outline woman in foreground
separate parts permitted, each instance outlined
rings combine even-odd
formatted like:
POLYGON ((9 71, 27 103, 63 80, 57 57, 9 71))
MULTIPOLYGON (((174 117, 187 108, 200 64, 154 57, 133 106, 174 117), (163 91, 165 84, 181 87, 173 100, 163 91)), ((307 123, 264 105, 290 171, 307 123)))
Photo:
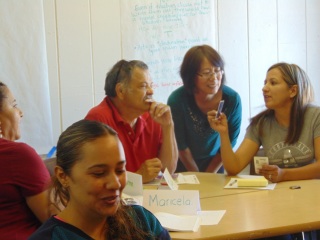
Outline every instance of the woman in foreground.
POLYGON ((114 130, 107 126, 98 122, 86 120, 80 120, 72 125, 63 132, 58 140, 57 149, 57 165, 55 168, 55 177, 53 184, 53 188, 55 196, 56 204, 62 203, 65 207, 58 215, 52 217, 34 234, 30 238, 30 240, 39 239, 152 239, 170 239, 168 232, 162 226, 152 213, 140 206, 128 206, 124 205, 121 199, 121 194, 126 184, 126 180, 125 157, 123 148, 114 130))

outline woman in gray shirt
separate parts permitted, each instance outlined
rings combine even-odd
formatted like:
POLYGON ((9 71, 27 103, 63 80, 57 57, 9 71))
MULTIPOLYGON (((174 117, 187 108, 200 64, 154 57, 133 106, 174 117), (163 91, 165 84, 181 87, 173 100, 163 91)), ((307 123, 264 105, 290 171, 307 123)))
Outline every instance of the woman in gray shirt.
POLYGON ((235 153, 232 150, 228 134, 228 128, 226 116, 223 113, 219 118, 215 118, 216 111, 212 111, 208 113, 208 119, 212 128, 220 133, 221 149, 221 154, 224 167, 228 174, 235 175, 248 165, 262 145, 265 155, 269 160, 269 165, 265 165, 259 170, 259 174, 274 182, 320 178, 320 107, 310 105, 313 99, 313 92, 311 84, 307 75, 300 67, 294 64, 282 63, 278 63, 273 65, 268 69, 264 85, 262 89, 265 103, 267 109, 252 118, 246 134, 245 138, 235 153))

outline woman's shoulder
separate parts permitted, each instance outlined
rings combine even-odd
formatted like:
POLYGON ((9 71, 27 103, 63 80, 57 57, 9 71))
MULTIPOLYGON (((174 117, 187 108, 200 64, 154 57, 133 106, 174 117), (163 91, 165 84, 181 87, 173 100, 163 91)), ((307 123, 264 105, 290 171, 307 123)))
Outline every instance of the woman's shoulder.
POLYGON ((133 205, 129 206, 133 209, 133 211, 137 213, 137 214, 152 215, 153 215, 151 212, 142 206, 138 205, 133 205))
POLYGON ((167 104, 172 108, 176 110, 174 111, 177 111, 186 104, 187 104, 188 100, 188 95, 184 87, 182 86, 172 92, 169 96, 167 102, 167 104))
POLYGON ((93 239, 90 237, 81 230, 72 225, 69 224, 61 221, 57 219, 53 216, 52 216, 44 223, 43 223, 41 227, 28 238, 28 240, 49 239, 55 239, 57 238, 53 237, 58 235, 61 237, 58 239, 93 239))
POLYGON ((34 148, 27 144, 22 142, 17 142, 5 140, 5 141, 2 142, 1 147, 4 150, 9 153, 11 153, 15 155, 20 155, 25 157, 30 155, 33 156, 37 155, 40 158, 36 152, 34 148))
POLYGON ((230 87, 226 85, 223 85, 222 90, 223 94, 230 96, 236 97, 240 97, 240 96, 237 91, 236 91, 230 87))
POLYGON ((140 221, 144 221, 144 222, 149 224, 151 223, 158 222, 158 221, 154 214, 152 213, 148 210, 142 206, 138 205, 131 205, 132 210, 136 213, 136 215, 139 219, 140 221))
POLYGON ((224 99, 228 99, 232 102, 237 103, 241 103, 241 99, 239 93, 235 91, 235 90, 228 86, 224 85, 222 89, 223 97, 224 99))
POLYGON ((309 104, 307 107, 305 114, 305 121, 306 119, 315 120, 320 121, 320 106, 316 106, 316 105, 309 104))
POLYGON ((157 238, 158 239, 171 239, 169 234, 167 230, 163 228, 161 224, 154 214, 150 212, 150 211, 143 207, 138 205, 133 205, 131 206, 135 213, 136 213, 140 223, 144 226, 144 229, 148 231, 153 233, 157 238))
POLYGON ((185 86, 182 86, 178 88, 171 92, 170 96, 169 94, 169 99, 173 99, 180 98, 183 96, 185 96, 187 92, 186 91, 184 87, 185 86))
POLYGON ((320 113, 320 106, 315 105, 313 104, 309 104, 307 107, 307 112, 319 114, 317 113, 320 113))

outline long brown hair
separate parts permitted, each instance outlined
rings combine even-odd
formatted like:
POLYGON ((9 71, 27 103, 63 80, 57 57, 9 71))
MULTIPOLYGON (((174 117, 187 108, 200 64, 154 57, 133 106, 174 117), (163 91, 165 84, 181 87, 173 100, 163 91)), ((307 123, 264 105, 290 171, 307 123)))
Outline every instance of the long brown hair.
MULTIPOLYGON (((294 99, 293 103, 291 107, 290 116, 290 123, 287 136, 285 142, 289 144, 293 144, 298 141, 301 134, 304 121, 304 117, 306 108, 308 104, 312 102, 314 97, 313 90, 311 83, 305 71, 301 69, 298 65, 281 62, 273 65, 269 68, 267 72, 273 69, 278 69, 282 73, 282 77, 289 87, 297 84, 298 91, 294 99)), ((262 127, 265 119, 269 119, 274 117, 274 110, 270 109, 267 109, 253 117, 250 121, 250 126, 258 124, 259 136, 263 135, 262 127)))
MULTIPOLYGON (((113 136, 117 139, 117 134, 113 129, 106 125, 95 121, 81 120, 68 127, 60 136, 57 145, 57 166, 61 167, 67 176, 71 174, 71 169, 80 158, 81 160, 82 148, 85 143, 90 142, 107 135, 113 136)), ((130 205, 126 207, 122 201, 115 215, 107 217, 106 236, 107 239, 136 239, 141 240, 146 239, 147 235, 150 239, 150 235, 142 230, 142 226, 139 227, 139 223, 138 218, 130 205)), ((56 205, 62 204, 65 208, 70 198, 70 196, 68 189, 64 188, 54 175, 52 185, 53 197, 56 205)))

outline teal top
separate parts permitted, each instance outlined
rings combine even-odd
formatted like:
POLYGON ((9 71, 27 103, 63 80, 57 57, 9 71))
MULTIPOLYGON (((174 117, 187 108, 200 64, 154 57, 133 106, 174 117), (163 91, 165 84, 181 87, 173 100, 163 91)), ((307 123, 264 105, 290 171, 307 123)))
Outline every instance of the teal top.
MULTIPOLYGON (((195 161, 198 166, 200 171, 204 172, 212 159, 220 150, 220 138, 219 133, 213 130, 210 126, 207 119, 207 115, 201 112, 196 103, 193 95, 189 95, 183 86, 171 93, 168 99, 168 104, 171 108, 174 124, 175 132, 178 148, 180 151, 189 148, 195 161)), ((236 143, 240 131, 240 129, 242 114, 241 100, 239 94, 228 86, 222 86, 222 98, 225 102, 222 111, 228 117, 228 123, 230 140, 233 147, 236 143)), ((182 163, 178 164, 177 172, 186 171, 182 163)))
MULTIPOLYGON (((29 240, 43 240, 47 239, 54 240, 64 240, 68 239, 77 240, 92 240, 92 238, 82 231, 74 226, 60 220, 52 216, 34 233, 30 236, 29 240)), ((167 230, 162 227, 160 223, 154 215, 142 206, 134 205, 125 207, 132 208, 133 212, 133 217, 138 226, 142 228, 146 232, 150 234, 145 240, 150 240, 157 239, 162 240, 171 239, 171 238, 167 230)), ((118 239, 117 236, 113 239, 118 239)))

